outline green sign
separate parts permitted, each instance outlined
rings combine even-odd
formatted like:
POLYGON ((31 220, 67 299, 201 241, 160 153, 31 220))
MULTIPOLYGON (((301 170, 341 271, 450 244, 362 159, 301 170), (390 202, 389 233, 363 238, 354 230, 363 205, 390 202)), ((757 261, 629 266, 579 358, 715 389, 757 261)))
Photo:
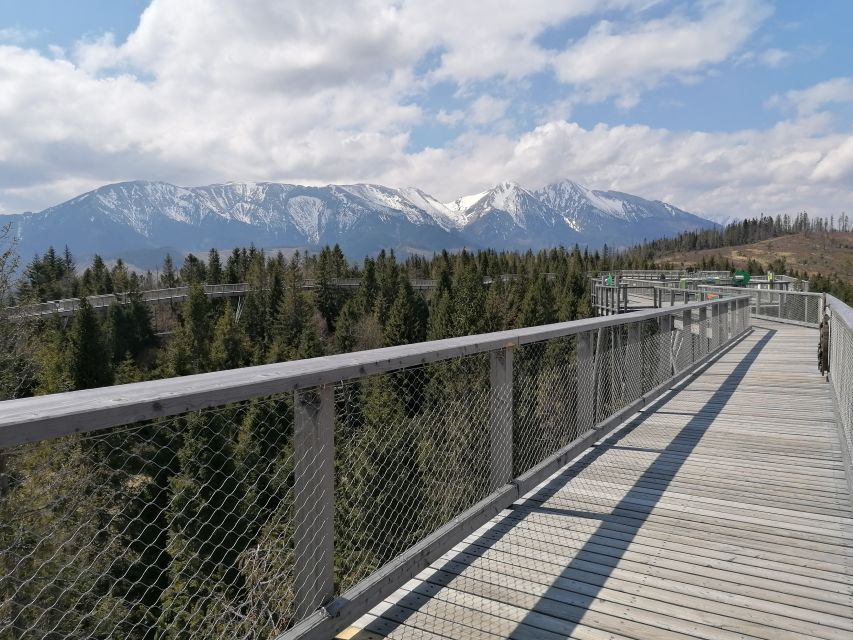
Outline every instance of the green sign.
POLYGON ((751 278, 750 274, 747 271, 739 270, 734 273, 733 281, 736 286, 746 286, 750 282, 751 278))

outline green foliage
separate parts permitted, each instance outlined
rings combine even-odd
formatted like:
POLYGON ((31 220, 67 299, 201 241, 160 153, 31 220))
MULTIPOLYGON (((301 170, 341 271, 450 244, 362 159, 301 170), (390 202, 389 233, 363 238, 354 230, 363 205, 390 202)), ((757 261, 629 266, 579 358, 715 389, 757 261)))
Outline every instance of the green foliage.
POLYGON ((79 307, 74 316, 68 344, 68 375, 75 389, 83 389, 106 386, 112 383, 111 359, 98 317, 86 298, 81 298, 79 307))
POLYGON ((246 365, 249 359, 249 346, 242 328, 235 320, 235 309, 229 301, 213 329, 212 343, 210 349, 210 365, 213 370, 220 370, 238 368, 246 365))
MULTIPOLYGON (((15 459, 5 491, 14 498, 0 503, 0 544, 15 551, 0 559, 0 571, 13 579, 0 582, 0 615, 9 617, 39 597, 54 604, 41 635, 52 639, 80 635, 134 639, 277 635, 291 622, 293 548, 293 407, 290 396, 262 399, 35 446, 15 459), (55 487, 71 484, 82 493, 57 500, 40 493, 44 480, 55 487), (19 589, 34 564, 44 565, 44 573, 19 589), (64 591, 53 584, 74 584, 64 591)), ((25 285, 40 292, 126 287, 112 307, 96 311, 85 300, 71 321, 58 317, 37 322, 35 334, 23 343, 37 373, 28 392, 45 393, 186 374, 504 329, 523 322, 538 323, 581 314, 588 308, 585 271, 600 264, 576 249, 523 254, 488 252, 408 258, 402 264, 389 252, 350 267, 336 247, 312 257, 297 253, 289 260, 253 248, 233 250, 222 267, 215 251, 204 262, 190 258, 178 271, 167 258, 158 281, 133 274, 124 264, 93 266, 79 278, 55 266, 67 258, 40 257, 25 285), (190 285, 186 301, 152 308, 142 301, 140 287, 190 285), (238 300, 207 297, 203 283, 248 282, 253 290, 238 300), (151 311, 175 315, 172 335, 154 336, 151 311), (435 290, 414 290, 411 279, 434 277, 439 281, 435 290), (358 289, 332 287, 334 278, 362 278, 358 289), (318 289, 305 289, 306 278, 317 279, 318 289), (504 282, 500 274, 518 274, 504 282)), ((350 525, 339 541, 336 571, 339 589, 353 583, 480 498, 489 481, 481 473, 483 449, 488 445, 488 412, 472 408, 471 395, 480 394, 480 408, 489 396, 488 356, 475 356, 460 362, 443 362, 346 384, 336 391, 337 518, 350 525)), ((543 393, 557 382, 553 366, 571 358, 570 350, 518 356, 518 368, 536 381, 518 395, 525 415, 545 419, 543 393)), ((536 442, 517 445, 533 457, 550 434, 544 432, 536 442)))

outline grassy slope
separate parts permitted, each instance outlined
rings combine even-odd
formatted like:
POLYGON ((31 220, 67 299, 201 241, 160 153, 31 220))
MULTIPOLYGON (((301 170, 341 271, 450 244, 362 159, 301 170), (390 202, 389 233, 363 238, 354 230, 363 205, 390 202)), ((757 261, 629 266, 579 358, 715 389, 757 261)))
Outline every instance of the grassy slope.
POLYGON ((745 267, 749 257, 765 265, 776 258, 784 257, 789 270, 827 275, 834 273, 849 282, 853 282, 853 233, 843 233, 837 232, 830 235, 817 233, 801 234, 781 237, 752 244, 688 252, 676 252, 659 256, 658 262, 670 262, 675 266, 692 266, 700 263, 703 257, 709 259, 713 256, 730 259, 737 268, 745 267))

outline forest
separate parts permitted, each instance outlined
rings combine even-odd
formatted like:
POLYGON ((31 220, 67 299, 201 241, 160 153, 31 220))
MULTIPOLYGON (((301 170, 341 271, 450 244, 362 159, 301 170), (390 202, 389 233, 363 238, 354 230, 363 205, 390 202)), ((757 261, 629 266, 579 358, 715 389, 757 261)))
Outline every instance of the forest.
MULTIPOLYGON (((224 261, 215 249, 203 260, 189 254, 179 269, 168 256, 158 276, 134 273, 119 260, 109 267, 99 256, 79 274, 70 250, 61 254, 51 250, 29 262, 16 286, 15 303, 20 304, 127 291, 129 304, 112 304, 104 314, 84 302, 70 323, 56 316, 28 327, 33 341, 19 338, 16 382, 4 385, 4 397, 18 397, 234 368, 588 317, 590 310, 586 272, 608 263, 597 254, 561 249, 521 255, 488 251, 396 259, 393 252, 366 258, 358 266, 349 262, 337 247, 323 249, 315 255, 296 253, 289 259, 251 247, 233 250, 224 261), (187 302, 172 304, 170 330, 155 336, 151 307, 139 299, 141 290, 190 286, 187 302), (212 299, 204 294, 201 284, 248 283, 250 290, 238 305, 235 299, 212 299), (411 278, 436 279, 437 287, 421 293, 411 286, 411 278), (360 278, 361 287, 341 288, 331 283, 336 278, 360 278), (517 278, 484 286, 484 277, 513 273, 517 278), (316 283, 311 289, 302 286, 309 277, 316 283)), ((6 327, 25 333, 27 327, 6 327)))
POLYGON ((652 256, 674 251, 691 251, 743 245, 774 238, 802 233, 831 233, 836 231, 845 232, 853 231, 853 220, 843 212, 836 221, 834 216, 828 219, 820 217, 810 217, 806 211, 793 216, 787 215, 764 216, 731 222, 720 228, 695 231, 686 231, 675 236, 650 241, 636 248, 652 256))
MULTIPOLYGON (((0 452, 0 638, 148 638, 269 637, 293 621, 293 397, 286 394, 79 436, 68 436, 0 452)), ((27 264, 20 279, 12 276, 13 254, 6 253, 5 299, 17 303, 127 291, 128 301, 99 311, 84 301, 73 317, 4 323, 3 398, 21 397, 182 375, 582 318, 591 314, 586 272, 608 264, 605 258, 576 249, 520 254, 485 251, 398 259, 385 251, 354 266, 336 247, 288 258, 251 247, 222 256, 212 250, 204 260, 190 256, 177 268, 168 257, 158 277, 135 273, 119 261, 110 266, 98 258, 80 271, 70 251, 45 253, 27 264), (190 286, 188 299, 171 307, 169 331, 155 332, 151 309, 139 296, 146 288, 190 286), (248 282, 251 290, 240 301, 206 297, 203 283, 248 282), (349 289, 333 286, 333 278, 358 277, 362 285, 349 289), (432 278, 437 286, 424 292, 413 289, 412 278, 432 278), (484 285, 484 276, 513 276, 484 285)), ((336 521, 349 524, 336 543, 337 588, 349 586, 492 490, 480 454, 488 446, 488 358, 474 357, 342 384, 336 387, 336 463, 342 470, 336 490, 336 521)), ((568 344, 518 354, 519 380, 543 380, 565 366, 568 344)), ((577 431, 570 411, 564 409, 560 434, 517 442, 513 471, 524 470, 577 431)), ((537 383, 518 389, 517 419, 533 425, 543 390, 537 383)))
MULTIPOLYGON (((0 452, 0 638, 170 638, 273 637, 293 623, 294 486, 293 397, 285 394, 78 436, 68 436, 0 452)), ((98 311, 84 300, 74 317, 0 323, 0 397, 6 399, 170 377, 577 319, 591 315, 588 272, 621 268, 652 268, 662 247, 651 243, 622 252, 557 249, 519 254, 485 251, 398 258, 390 251, 353 263, 335 246, 287 257, 250 247, 186 257, 179 267, 168 256, 158 273, 137 273, 119 260, 111 264, 98 257, 81 270, 70 250, 45 252, 19 269, 12 243, 0 255, 0 293, 4 306, 117 292, 127 293, 127 302, 98 311), (154 323, 152 307, 141 300, 143 290, 189 286, 187 301, 168 305, 166 321, 154 323), (207 297, 202 284, 249 283, 249 291, 240 299, 207 297), (421 277, 437 281, 434 288, 417 291, 411 282, 421 277), (338 278, 359 278, 360 286, 346 289, 333 284, 338 278)), ((482 452, 488 449, 488 358, 472 357, 336 385, 336 589, 344 590, 493 489, 483 471, 482 452)), ((520 349, 516 356, 514 421, 526 426, 526 437, 514 443, 513 474, 523 471, 578 434, 575 390, 565 376, 577 375, 571 340, 520 349)), ((604 416, 616 405, 602 398, 604 416)))

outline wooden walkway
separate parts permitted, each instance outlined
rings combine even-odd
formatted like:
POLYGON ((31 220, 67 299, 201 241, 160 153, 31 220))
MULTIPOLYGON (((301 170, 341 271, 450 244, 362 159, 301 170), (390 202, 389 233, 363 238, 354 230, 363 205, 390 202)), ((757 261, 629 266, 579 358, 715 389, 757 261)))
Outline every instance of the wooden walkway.
POLYGON ((830 388, 816 372, 816 330, 768 322, 754 323, 755 331, 706 369, 657 403, 466 540, 338 637, 344 638, 481 639, 650 639, 818 638, 853 639, 853 514, 839 446, 830 388))

